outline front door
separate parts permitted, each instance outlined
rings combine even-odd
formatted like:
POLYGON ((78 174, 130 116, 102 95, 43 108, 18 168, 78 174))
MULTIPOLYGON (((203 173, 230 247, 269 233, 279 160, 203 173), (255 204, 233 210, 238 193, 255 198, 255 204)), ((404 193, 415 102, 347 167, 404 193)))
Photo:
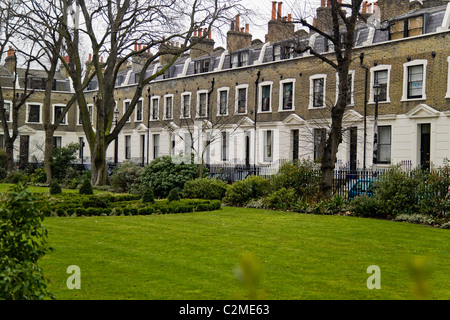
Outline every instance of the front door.
POLYGON ((246 168, 249 168, 250 164, 250 137, 248 132, 245 136, 245 164, 246 168))
POLYGON ((420 165, 422 169, 422 170, 429 171, 430 169, 430 141, 431 125, 429 124, 421 124, 420 127, 420 165))
POLYGON ((292 143, 293 149, 292 158, 294 162, 298 160, 299 160, 299 131, 298 129, 296 130, 292 130, 292 139, 293 139, 292 143))

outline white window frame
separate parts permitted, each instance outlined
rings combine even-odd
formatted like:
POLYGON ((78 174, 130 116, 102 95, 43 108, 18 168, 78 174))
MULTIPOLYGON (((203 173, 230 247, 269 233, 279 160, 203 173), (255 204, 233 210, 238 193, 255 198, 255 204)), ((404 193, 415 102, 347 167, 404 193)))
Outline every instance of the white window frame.
POLYGON ((265 163, 272 163, 274 160, 274 130, 272 129, 268 129, 270 130, 263 130, 263 156, 262 161, 265 163), (271 156, 269 158, 267 155, 268 151, 267 146, 269 145, 268 132, 272 133, 271 134, 270 139, 271 156))
MULTIPOLYGON (((63 104, 53 104, 52 107, 52 122, 54 125, 56 120, 55 115, 55 111, 56 107, 61 107, 65 108, 67 106, 63 104)), ((67 114, 69 113, 66 113, 63 120, 64 122, 59 123, 59 125, 68 125, 68 119, 67 114)))
POLYGON ((374 85, 375 77, 375 72, 386 70, 387 70, 387 80, 386 97, 386 101, 379 101, 379 104, 387 103, 391 103, 390 96, 390 92, 391 74, 392 66, 390 65, 377 65, 377 66, 370 68, 370 91, 368 104, 373 104, 375 103, 373 86, 374 85))
POLYGON ((42 103, 31 102, 26 104, 26 116, 25 123, 30 124, 42 124, 42 103), (39 114, 39 122, 30 122, 28 121, 29 117, 29 109, 30 105, 38 105, 40 109, 39 114))
POLYGON ((190 92, 184 92, 181 94, 180 113, 180 118, 183 119, 187 119, 191 117, 192 96, 192 93, 190 92), (189 97, 189 101, 188 114, 187 116, 184 116, 184 106, 185 98, 188 97, 189 97))
POLYGON ((228 116, 229 112, 229 87, 222 87, 218 89, 217 90, 217 116, 228 116), (226 112, 223 114, 220 113, 220 100, 221 92, 226 92, 226 112))
POLYGON ((208 107, 209 109, 208 102, 208 90, 198 90, 197 93, 196 110, 196 118, 204 118, 208 117, 208 107), (206 94, 206 104, 205 109, 206 107, 205 113, 207 113, 203 116, 200 116, 200 95, 202 94, 206 94))
POLYGON ((408 101, 417 101, 426 100, 426 81, 427 67, 428 61, 424 59, 417 59, 403 64, 404 71, 403 74, 403 93, 402 97, 401 102, 408 101), (420 98, 408 98, 408 71, 409 67, 418 66, 420 65, 424 66, 423 67, 423 76, 422 93, 422 97, 420 98))
POLYGON ((135 113, 134 122, 143 122, 144 120, 144 99, 142 98, 140 98, 136 104, 134 112, 135 113), (139 101, 141 104, 142 112, 141 110, 142 119, 140 120, 137 119, 138 111, 139 101))
POLYGON ((281 112, 290 112, 295 111, 295 95, 296 79, 292 78, 288 79, 285 79, 280 81, 279 107, 278 111, 281 112), (292 93, 292 108, 290 109, 283 109, 283 104, 284 92, 283 88, 285 83, 292 83, 293 90, 292 93))
MULTIPOLYGON (((351 81, 352 79, 351 86, 351 91, 350 104, 347 104, 347 106, 354 106, 355 102, 354 100, 355 76, 356 73, 355 70, 349 70, 348 74, 352 76, 351 81)), ((339 79, 339 75, 340 74, 336 73, 336 102, 337 102, 339 95, 339 86, 340 82, 339 79)))
POLYGON ((242 84, 244 85, 239 85, 235 87, 235 114, 247 114, 248 110, 248 93, 249 85, 247 84, 242 84), (240 113, 239 110, 239 90, 243 89, 246 89, 245 112, 240 113))
POLYGON ((160 107, 160 96, 155 96, 153 97, 152 97, 150 101, 151 101, 150 112, 150 121, 159 121, 160 107), (155 120, 153 117, 153 112, 154 100, 158 101, 157 102, 157 111, 156 115, 157 117, 155 120))
POLYGON ((448 72, 447 70, 448 75, 447 90, 447 92, 445 98, 450 98, 450 56, 447 57, 448 67, 448 72))
POLYGON ((327 74, 317 74, 310 76, 310 88, 309 105, 308 109, 321 109, 326 108, 326 98, 327 78, 327 74), (323 89, 323 105, 319 107, 315 107, 313 97, 314 99, 314 80, 319 80, 317 79, 322 79, 324 80, 323 89))
MULTIPOLYGON (((5 109, 9 109, 9 119, 5 122, 9 123, 12 122, 13 114, 12 115, 13 111, 13 106, 12 108, 13 104, 12 101, 8 100, 4 100, 5 109), (9 105, 9 108, 6 108, 6 105, 9 105)), ((1 120, 0 118, 0 122, 1 124, 1 120)))
POLYGON ((125 153, 124 156, 125 160, 131 160, 132 156, 132 139, 131 135, 125 135, 124 138, 124 149, 125 153), (128 152, 129 150, 129 154, 128 152))
POLYGON ((174 94, 165 94, 163 98, 164 102, 163 119, 166 120, 173 120, 174 116, 174 94), (167 117, 167 99, 170 98, 171 98, 172 102, 172 106, 171 117, 167 117))
POLYGON ((265 82, 261 82, 258 87, 258 94, 259 98, 258 105, 258 113, 270 113, 272 112, 273 92, 273 82, 271 81, 263 81, 265 82), (270 86, 270 95, 269 93, 270 99, 269 110, 267 111, 262 111, 262 88, 265 86, 270 86))

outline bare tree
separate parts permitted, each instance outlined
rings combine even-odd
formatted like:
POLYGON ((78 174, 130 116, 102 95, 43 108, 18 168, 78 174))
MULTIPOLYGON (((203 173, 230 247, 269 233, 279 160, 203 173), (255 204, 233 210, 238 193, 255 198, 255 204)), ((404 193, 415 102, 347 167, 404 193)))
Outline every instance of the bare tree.
POLYGON ((6 69, 7 74, 0 81, 0 119, 2 126, 4 137, 4 142, 6 151, 7 167, 8 172, 14 171, 14 144, 19 134, 18 128, 19 126, 19 112, 29 97, 33 94, 33 90, 29 91, 27 87, 30 67, 32 61, 28 59, 25 63, 24 74, 24 88, 19 88, 19 81, 18 62, 16 53, 18 49, 12 42, 19 29, 21 28, 23 22, 17 11, 21 3, 16 1, 8 1, 0 0, 0 62, 5 54, 5 61, 8 65, 6 69), (10 97, 10 102, 6 102, 7 91, 11 92, 10 97))
POLYGON ((326 22, 320 25, 309 22, 304 18, 294 19, 294 22, 298 23, 323 37, 333 45, 334 49, 334 59, 318 52, 306 42, 298 42, 299 45, 294 49, 299 52, 303 52, 307 51, 336 70, 339 83, 337 101, 331 109, 331 121, 330 128, 321 160, 322 177, 321 188, 322 195, 327 198, 332 197, 332 185, 333 173, 337 159, 338 148, 342 140, 343 129, 342 127, 343 117, 347 107, 347 101, 349 92, 348 87, 348 80, 349 68, 353 58, 353 49, 356 27, 359 20, 365 18, 359 14, 363 0, 350 0, 345 3, 341 0, 328 0, 321 3, 327 3, 330 9, 330 14, 326 22))
POLYGON ((74 18, 73 26, 67 25, 64 35, 69 61, 65 64, 69 71, 77 97, 77 102, 80 109, 84 131, 90 147, 92 163, 92 182, 97 185, 105 185, 108 181, 106 162, 106 151, 109 145, 117 136, 134 110, 146 85, 160 75, 165 73, 181 54, 188 50, 204 38, 192 39, 196 28, 204 26, 210 31, 214 22, 223 18, 238 5, 234 1, 202 0, 182 1, 166 0, 145 2, 136 0, 110 1, 88 1, 79 0, 70 2, 74 18), (130 104, 127 110, 118 121, 116 126, 112 126, 115 103, 114 90, 118 73, 122 66, 132 57, 141 58, 141 67, 130 104), (90 124, 87 103, 88 96, 83 89, 83 79, 85 74, 89 75, 95 73, 98 84, 95 102, 97 120, 95 130, 90 124), (80 41, 82 36, 86 38, 92 53, 91 69, 86 70, 84 74, 80 41), (156 73, 149 72, 149 67, 164 56, 169 56, 168 62, 156 73), (140 50, 131 50, 135 42, 143 44, 140 50), (182 46, 170 46, 170 42, 180 42, 182 46))

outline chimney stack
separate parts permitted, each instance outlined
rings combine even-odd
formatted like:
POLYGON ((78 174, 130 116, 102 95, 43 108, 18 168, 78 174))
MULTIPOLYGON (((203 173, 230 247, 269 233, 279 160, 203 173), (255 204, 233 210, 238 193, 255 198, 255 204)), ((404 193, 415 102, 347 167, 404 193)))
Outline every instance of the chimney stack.
POLYGON ((11 45, 10 47, 9 45, 9 50, 7 51, 7 55, 5 59, 5 65, 4 65, 7 70, 12 73, 15 72, 16 60, 15 56, 15 52, 11 45))
POLYGON ((200 37, 201 38, 205 38, 201 40, 190 49, 190 58, 193 60, 199 57, 209 55, 213 53, 215 42, 212 38, 211 33, 211 29, 205 28, 198 28, 198 33, 194 33, 194 38, 193 36, 192 41, 198 41, 200 37))
POLYGON ((293 36, 295 31, 295 26, 292 22, 292 16, 290 13, 287 17, 283 17, 282 12, 282 2, 276 2, 272 1, 272 18, 268 24, 268 33, 266 37, 266 42, 268 41, 272 43, 280 41, 293 36), (278 11, 277 8, 277 3, 278 5, 278 11))
POLYGON ((233 52, 251 46, 252 36, 249 32, 249 24, 245 24, 245 28, 240 26, 240 16, 237 14, 231 24, 231 29, 227 33, 227 52, 233 52))

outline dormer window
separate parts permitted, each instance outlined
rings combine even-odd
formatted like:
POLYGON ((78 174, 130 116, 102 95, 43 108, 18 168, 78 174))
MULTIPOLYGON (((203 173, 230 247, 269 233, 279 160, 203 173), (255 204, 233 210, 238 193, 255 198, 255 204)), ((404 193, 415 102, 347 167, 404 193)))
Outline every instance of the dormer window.
POLYGON ((397 21, 390 27, 390 31, 389 36, 390 40, 394 40, 408 37, 420 35, 424 33, 424 21, 425 15, 419 15, 421 16, 412 17, 401 21, 397 21))
POLYGON ((244 51, 244 52, 233 53, 230 60, 231 62, 231 68, 234 68, 248 66, 249 62, 249 53, 248 51, 244 51))
POLYGON ((207 72, 211 71, 210 70, 210 59, 201 59, 203 60, 198 60, 194 62, 194 73, 197 74, 207 72))

